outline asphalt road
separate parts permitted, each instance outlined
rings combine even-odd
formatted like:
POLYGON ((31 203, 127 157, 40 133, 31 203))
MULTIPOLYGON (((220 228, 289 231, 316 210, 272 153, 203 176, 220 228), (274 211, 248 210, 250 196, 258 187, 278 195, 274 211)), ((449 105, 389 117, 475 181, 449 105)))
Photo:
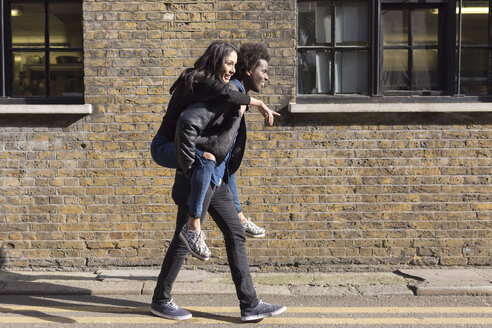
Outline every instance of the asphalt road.
MULTIPOLYGON (((492 327, 492 296, 474 296, 470 297, 458 296, 439 297, 413 296, 393 296, 367 297, 347 296, 343 297, 283 296, 267 295, 261 298, 267 302, 289 306, 287 312, 277 317, 266 319, 258 323, 243 324, 244 328, 259 325, 266 327, 395 327, 492 327)), ((72 295, 38 296, 14 296, 2 295, 0 299, 0 328, 46 327, 176 327, 176 322, 155 317, 150 314, 149 309, 150 296, 76 296, 72 295)), ((176 295, 175 302, 191 311, 194 317, 188 321, 179 323, 181 327, 228 327, 240 323, 238 303, 233 295, 176 295)))

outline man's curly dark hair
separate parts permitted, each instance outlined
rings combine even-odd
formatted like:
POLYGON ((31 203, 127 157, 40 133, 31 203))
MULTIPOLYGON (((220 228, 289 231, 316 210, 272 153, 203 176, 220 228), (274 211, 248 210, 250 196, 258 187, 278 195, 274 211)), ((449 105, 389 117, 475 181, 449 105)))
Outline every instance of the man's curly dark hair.
POLYGON ((270 61, 270 56, 266 47, 266 46, 260 43, 246 43, 241 46, 239 50, 238 59, 236 66, 236 73, 233 77, 241 81, 244 78, 246 70, 253 71, 259 64, 260 58, 268 62, 270 61))

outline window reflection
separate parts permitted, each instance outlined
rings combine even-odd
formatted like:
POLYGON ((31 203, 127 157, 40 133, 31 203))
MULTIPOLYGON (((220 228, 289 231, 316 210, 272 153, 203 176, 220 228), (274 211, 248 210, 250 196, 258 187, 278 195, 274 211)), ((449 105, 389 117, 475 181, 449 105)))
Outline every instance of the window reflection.
POLYGON ((82 48, 82 12, 81 3, 77 1, 57 0, 56 1, 50 0, 49 3, 49 39, 50 47, 57 47, 78 48, 82 48))
POLYGON ((12 9, 18 10, 19 14, 11 17, 12 27, 12 41, 13 47, 44 47, 45 37, 44 1, 25 1, 13 0, 11 4, 12 9))
POLYGON ((439 40, 438 15, 434 14, 434 9, 392 9, 383 11, 382 27, 383 33, 383 89, 388 90, 438 90, 442 88, 440 84, 438 56, 439 40))
POLYGON ((298 3, 298 70, 298 90, 299 94, 356 93, 368 93, 368 86, 369 50, 370 45, 369 28, 369 19, 370 5, 368 1, 304 1, 298 3))
POLYGON ((332 53, 327 51, 321 51, 309 50, 299 52, 298 59, 298 81, 299 93, 304 94, 327 93, 331 92, 331 71, 332 53))
POLYGON ((83 80, 82 57, 82 52, 50 52, 50 96, 82 96, 83 90, 82 91, 83 80))
POLYGON ((382 17, 383 33, 383 37, 384 45, 408 45, 408 10, 392 10, 390 11, 384 11, 382 17))
POLYGON ((306 46, 326 44, 331 44, 331 19, 332 15, 331 10, 333 4, 329 1, 319 1, 317 2, 300 2, 298 8, 298 41, 300 46, 306 46))
POLYGON ((369 37, 369 32, 368 25, 369 27, 368 14, 370 9, 368 1, 361 2, 359 1, 346 1, 338 3, 337 2, 335 22, 335 36, 337 44, 350 45, 368 45, 369 37))
POLYGON ((14 52, 13 57, 14 61, 13 65, 14 81, 13 96, 42 96, 46 94, 46 85, 45 62, 44 52, 14 52))
POLYGON ((335 78, 336 92, 345 94, 356 93, 364 93, 368 92, 368 65, 369 55, 368 51, 345 51, 341 52, 337 52, 335 56, 335 68, 336 66, 335 78))
POLYGON ((414 88, 418 90, 435 90, 439 89, 438 68, 438 53, 437 49, 422 49, 418 50, 413 50, 413 57, 414 59, 413 64, 412 79, 414 84, 414 88))
POLYGON ((413 15, 413 24, 414 28, 413 35, 413 43, 416 45, 437 45, 438 41, 438 15, 434 14, 432 9, 417 9, 412 11, 413 15))
POLYGON ((11 5, 12 37, 12 65, 13 80, 12 95, 21 97, 40 96, 82 97, 83 93, 82 12, 82 1, 72 0, 13 0, 11 5))
POLYGON ((383 85, 385 89, 400 90, 408 90, 410 85, 410 77, 408 73, 408 50, 384 50, 383 65, 383 85))
MULTIPOLYGON (((462 15, 461 52, 461 60, 460 93, 472 95, 482 95, 490 93, 492 90, 489 80, 489 76, 492 76, 492 69, 491 64, 492 52, 489 43, 489 17, 488 13, 489 1, 463 1, 462 15)), ((458 27, 459 16, 457 13, 456 19, 458 27)), ((459 29, 457 29, 457 43, 459 29)))
POLYGON ((470 49, 464 48, 462 51, 461 76, 461 91, 466 94, 470 94, 479 95, 488 93, 488 83, 489 59, 492 55, 492 51, 488 49, 470 49))
MULTIPOLYGON (((486 12, 480 13, 480 11, 473 11, 469 9, 488 8, 489 6, 489 1, 464 1, 463 4, 464 5, 462 17, 462 30, 461 41, 463 45, 489 44, 489 33, 486 32, 489 30, 489 17, 486 12), (468 9, 466 12, 464 8, 468 9)), ((458 28, 458 23, 459 15, 456 15, 456 25, 458 28)), ((458 42, 458 29, 457 27, 456 42, 458 42)), ((457 2, 457 9, 459 5, 457 2)))

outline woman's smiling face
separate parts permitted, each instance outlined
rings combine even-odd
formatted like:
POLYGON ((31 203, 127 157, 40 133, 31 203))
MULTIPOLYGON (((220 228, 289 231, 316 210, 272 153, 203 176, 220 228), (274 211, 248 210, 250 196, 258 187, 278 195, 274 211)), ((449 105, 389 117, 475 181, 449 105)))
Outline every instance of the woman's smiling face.
POLYGON ((237 53, 233 50, 230 54, 225 57, 221 72, 220 77, 221 82, 226 83, 228 83, 234 74, 235 72, 235 66, 237 62, 237 53))

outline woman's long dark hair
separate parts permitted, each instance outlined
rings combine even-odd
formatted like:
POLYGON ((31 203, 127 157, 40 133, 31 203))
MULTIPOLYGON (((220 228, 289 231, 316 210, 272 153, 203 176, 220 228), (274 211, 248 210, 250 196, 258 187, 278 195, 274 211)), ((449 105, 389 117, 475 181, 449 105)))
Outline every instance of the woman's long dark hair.
POLYGON ((194 67, 186 69, 173 84, 170 89, 171 94, 178 88, 182 89, 183 95, 185 96, 193 93, 193 87, 195 83, 205 78, 216 79, 220 81, 220 76, 225 58, 233 51, 239 54, 239 50, 236 46, 224 41, 213 41, 208 47, 203 55, 196 60, 194 67))

